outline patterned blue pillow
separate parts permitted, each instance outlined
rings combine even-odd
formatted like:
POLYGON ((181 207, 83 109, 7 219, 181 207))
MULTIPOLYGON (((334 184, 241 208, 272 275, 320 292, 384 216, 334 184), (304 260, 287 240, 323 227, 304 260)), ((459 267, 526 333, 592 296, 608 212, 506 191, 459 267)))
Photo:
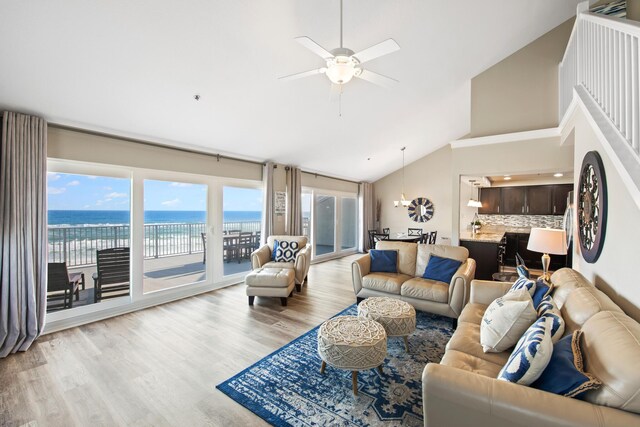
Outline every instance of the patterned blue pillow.
POLYGON ((580 346, 580 338, 583 331, 577 330, 571 335, 566 336, 554 344, 553 353, 550 361, 543 373, 532 385, 532 387, 549 392, 562 395, 568 397, 580 398, 583 393, 587 391, 599 388, 601 384, 599 380, 583 370, 583 364, 580 346))
POLYGON ((555 343, 561 338, 564 333, 565 328, 565 324, 560 311, 557 307, 552 297, 549 295, 542 300, 537 309, 538 318, 549 318, 552 320, 551 335, 552 341, 555 343))
POLYGON ((543 279, 539 278, 536 282, 535 290, 532 297, 533 303, 534 308, 537 310, 540 304, 545 297, 549 295, 552 289, 552 285, 546 283, 543 279))
POLYGON ((526 278, 520 277, 514 283, 510 289, 510 291, 513 291, 521 289, 526 288, 531 296, 533 296, 535 292, 536 282, 532 280, 526 278))
POLYGON ((550 334, 550 325, 551 321, 547 318, 540 318, 525 332, 516 345, 507 362, 498 375, 498 379, 524 385, 529 385, 539 378, 549 363, 553 350, 553 345, 550 334))
POLYGON ((521 278, 525 278, 529 279, 530 277, 530 272, 528 268, 526 266, 523 259, 522 258, 517 252, 516 254, 516 271, 521 278))
POLYGON ((275 241, 274 246, 275 262, 295 262, 296 257, 300 249, 299 242, 293 241, 275 241))
POLYGON ((275 262, 276 260, 276 255, 278 248, 279 244, 278 240, 274 240, 274 247, 271 256, 271 260, 275 262))

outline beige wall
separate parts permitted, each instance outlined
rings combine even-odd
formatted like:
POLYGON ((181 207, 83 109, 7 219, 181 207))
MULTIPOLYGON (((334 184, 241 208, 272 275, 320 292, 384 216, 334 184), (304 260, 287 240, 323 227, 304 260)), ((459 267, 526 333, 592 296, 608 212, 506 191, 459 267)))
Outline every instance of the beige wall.
POLYGON ((593 265, 588 263, 580 256, 576 234, 574 248, 574 267, 622 307, 625 312, 635 319, 640 321, 640 288, 637 271, 640 236, 640 211, 630 195, 613 163, 606 153, 599 139, 580 108, 574 116, 575 124, 575 158, 576 170, 574 176, 577 183, 584 154, 595 149, 602 158, 606 177, 608 193, 608 205, 606 231, 603 249, 599 258, 593 265))
POLYGON ((317 176, 311 173, 303 172, 301 181, 303 187, 308 187, 328 190, 358 193, 359 187, 357 183, 324 177, 325 176, 317 176))
POLYGON ((558 86, 557 71, 573 27, 574 18, 572 18, 472 79, 471 84, 471 127, 469 136, 474 137, 501 134, 554 127, 558 125, 558 86))
POLYGON ((435 207, 434 217, 428 223, 418 223, 411 220, 408 216, 407 209, 400 206, 396 208, 392 205, 394 200, 399 200, 402 186, 402 171, 399 170, 375 182, 374 186, 375 198, 380 200, 382 205, 381 214, 380 228, 390 227, 392 233, 406 232, 409 227, 423 228, 424 231, 438 231, 438 244, 443 237, 451 238, 451 220, 452 198, 450 186, 451 166, 451 149, 448 145, 410 164, 405 166, 405 181, 404 188, 406 197, 411 200, 417 197, 425 197, 431 200, 435 207))
POLYGON ((631 20, 640 21, 640 0, 627 0, 627 18, 631 20))

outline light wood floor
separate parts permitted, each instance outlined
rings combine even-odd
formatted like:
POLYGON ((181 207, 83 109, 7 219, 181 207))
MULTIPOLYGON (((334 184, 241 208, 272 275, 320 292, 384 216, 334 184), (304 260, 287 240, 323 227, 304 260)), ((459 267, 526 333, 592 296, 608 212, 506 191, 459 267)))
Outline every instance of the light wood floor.
POLYGON ((216 389, 215 385, 242 370, 355 302, 351 281, 350 264, 359 254, 311 266, 308 284, 291 298, 287 307, 282 307, 278 298, 257 298, 254 307, 248 307, 244 286, 238 285, 129 314, 41 337, 29 351, 0 359, 0 426, 36 425, 41 426, 116 426, 120 425, 153 426, 171 425, 176 426, 261 426, 267 424, 216 389))

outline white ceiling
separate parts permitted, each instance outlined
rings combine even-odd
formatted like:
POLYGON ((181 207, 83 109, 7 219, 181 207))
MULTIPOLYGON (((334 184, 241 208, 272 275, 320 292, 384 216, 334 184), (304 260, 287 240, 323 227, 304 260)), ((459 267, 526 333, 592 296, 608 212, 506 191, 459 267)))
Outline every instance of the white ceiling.
POLYGON ((356 52, 388 38, 395 38, 402 50, 375 60, 364 67, 400 80, 398 87, 389 91, 356 79, 345 86, 340 119, 337 102, 331 100, 329 79, 321 75, 289 82, 278 81, 277 77, 322 66, 322 60, 292 40, 305 34, 329 50, 339 46, 339 0, 188 0, 96 0, 0 0, 0 108, 42 115, 52 122, 179 146, 203 149, 246 158, 300 165, 303 169, 358 180, 375 180, 401 167, 401 146, 406 146, 407 164, 469 132, 470 79, 572 16, 579 0, 487 0, 483 1, 383 0, 344 0, 344 44, 356 52))

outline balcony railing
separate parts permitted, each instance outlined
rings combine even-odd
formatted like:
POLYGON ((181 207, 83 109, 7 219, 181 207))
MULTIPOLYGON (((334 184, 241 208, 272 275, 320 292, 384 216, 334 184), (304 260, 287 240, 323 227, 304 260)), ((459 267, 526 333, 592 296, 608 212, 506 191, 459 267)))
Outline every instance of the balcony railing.
MULTIPOLYGON (((96 251, 113 247, 130 247, 130 225, 101 225, 99 226, 49 226, 48 231, 48 241, 49 262, 67 262, 67 267, 96 264, 96 251)), ((202 253, 204 249, 202 233, 206 232, 206 223, 165 223, 161 224, 144 224, 144 258, 151 258, 198 253, 202 253)), ((234 221, 223 223, 223 231, 257 232, 261 230, 261 221, 234 221)))

